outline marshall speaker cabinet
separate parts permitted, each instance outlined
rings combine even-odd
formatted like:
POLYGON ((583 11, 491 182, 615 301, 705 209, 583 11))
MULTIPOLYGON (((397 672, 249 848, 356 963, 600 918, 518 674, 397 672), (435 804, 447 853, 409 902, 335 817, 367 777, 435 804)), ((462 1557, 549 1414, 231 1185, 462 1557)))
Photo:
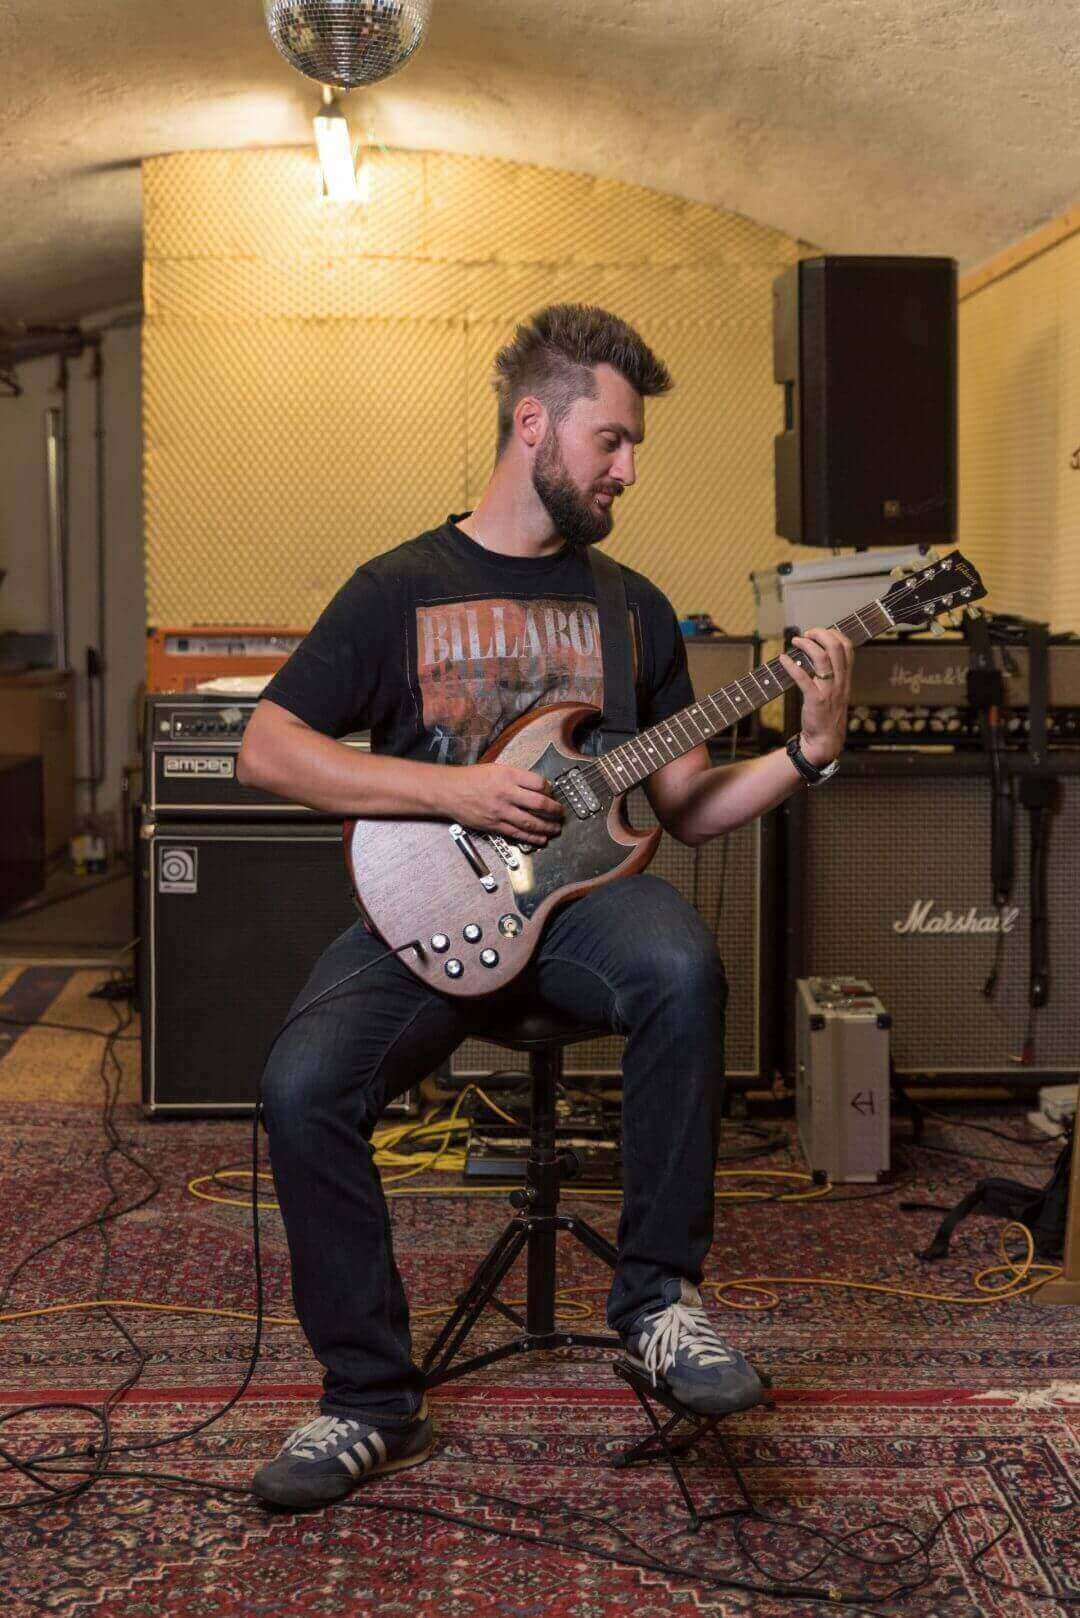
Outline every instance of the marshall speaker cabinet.
MULTIPOLYGON (((1073 1075, 1080 1071, 1080 1021, 1076 1013, 1076 986, 1080 978, 1080 910, 1077 905, 1076 851, 1080 844, 1080 752, 1054 756, 1054 797, 1046 853, 1049 990, 1047 1003, 1033 1015, 1034 1047, 1031 1065, 1018 1065, 1028 1026, 1030 919, 1029 816, 1018 802, 1014 814, 1014 873, 1011 897, 999 914, 991 899, 991 786, 985 759, 965 753, 846 753, 837 776, 826 785, 796 794, 782 807, 787 861, 786 903, 785 1068, 794 1074, 793 1018, 798 978, 855 976, 869 980, 891 1014, 891 1050, 897 1072, 961 1080, 1073 1075), (982 994, 1001 937, 997 990, 990 1000, 982 994)), ((1022 773, 1027 759, 1014 758, 1009 770, 1022 773)))

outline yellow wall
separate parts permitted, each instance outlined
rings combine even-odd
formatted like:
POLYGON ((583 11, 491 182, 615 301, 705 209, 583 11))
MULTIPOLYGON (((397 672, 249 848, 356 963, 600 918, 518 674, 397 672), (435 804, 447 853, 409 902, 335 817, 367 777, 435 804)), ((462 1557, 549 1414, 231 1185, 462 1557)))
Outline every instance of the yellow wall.
POLYGON ((959 492, 961 544, 981 571, 990 590, 989 606, 1051 621, 1054 629, 1080 630, 1080 473, 1068 464, 1080 438, 1080 235, 1041 234, 1026 253, 1022 244, 962 281, 959 317, 959 492))
POLYGON ((523 316, 553 300, 600 302, 636 325, 673 371, 677 386, 669 397, 648 402, 637 486, 621 504, 610 553, 653 578, 681 612, 708 611, 731 633, 754 627, 748 572, 796 554, 773 534, 772 438, 781 425, 781 391, 771 380, 771 284, 808 247, 746 219, 626 184, 513 163, 441 154, 378 150, 372 158, 369 205, 327 204, 320 197, 313 153, 298 148, 248 152, 188 152, 144 163, 144 431, 148 622, 308 624, 355 565, 475 502, 491 469, 496 408, 489 384, 491 358, 523 316))

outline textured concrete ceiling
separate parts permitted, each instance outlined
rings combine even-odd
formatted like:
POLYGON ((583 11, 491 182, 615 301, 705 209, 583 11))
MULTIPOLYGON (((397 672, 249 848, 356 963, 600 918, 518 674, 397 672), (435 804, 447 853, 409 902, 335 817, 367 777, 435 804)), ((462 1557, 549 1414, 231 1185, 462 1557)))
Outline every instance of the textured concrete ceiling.
MULTIPOLYGON (((950 254, 969 267, 1076 201, 1080 106, 1075 91, 1080 45, 1074 0, 530 0, 435 0, 428 41, 402 73, 346 101, 354 126, 391 145, 489 154, 627 180, 741 213, 830 250, 950 254)), ((138 298, 141 158, 174 150, 307 143, 319 92, 274 52, 256 0, 0 0, 0 319, 6 323, 63 320, 138 298)))

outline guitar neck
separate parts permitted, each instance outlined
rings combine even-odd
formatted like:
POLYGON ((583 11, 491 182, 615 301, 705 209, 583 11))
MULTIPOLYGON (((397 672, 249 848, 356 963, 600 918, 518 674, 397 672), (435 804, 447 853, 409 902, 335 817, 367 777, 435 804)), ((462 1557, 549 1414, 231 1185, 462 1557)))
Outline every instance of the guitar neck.
MULTIPOLYGON (((679 757, 716 736, 793 687, 795 682, 778 659, 769 660, 747 675, 733 681, 601 756, 597 761, 609 785, 617 792, 628 790, 679 757)), ((894 625, 894 620, 878 600, 831 625, 858 647, 894 625)), ((788 654, 804 671, 813 672, 809 658, 797 647, 788 654)))

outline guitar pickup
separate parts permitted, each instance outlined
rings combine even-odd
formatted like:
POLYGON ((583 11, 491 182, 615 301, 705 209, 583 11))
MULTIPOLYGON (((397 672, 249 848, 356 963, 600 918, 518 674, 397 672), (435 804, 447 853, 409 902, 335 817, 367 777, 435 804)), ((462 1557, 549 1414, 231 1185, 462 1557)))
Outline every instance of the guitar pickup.
POLYGON ((600 801, 583 776, 579 768, 575 767, 559 776, 558 783, 570 806, 578 818, 585 819, 598 812, 601 807, 600 801))
POLYGON ((482 886, 488 891, 494 891, 497 885, 495 878, 464 827, 458 823, 452 823, 449 828, 450 835, 480 880, 482 886))

